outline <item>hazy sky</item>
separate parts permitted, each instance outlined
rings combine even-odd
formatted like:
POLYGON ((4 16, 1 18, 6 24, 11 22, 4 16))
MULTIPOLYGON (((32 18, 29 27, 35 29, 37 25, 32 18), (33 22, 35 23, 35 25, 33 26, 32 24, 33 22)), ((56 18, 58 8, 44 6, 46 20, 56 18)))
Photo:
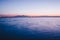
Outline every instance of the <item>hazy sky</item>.
POLYGON ((60 0, 0 0, 0 14, 13 14, 11 15, 19 14, 22 15, 20 14, 27 15, 60 15, 60 0))

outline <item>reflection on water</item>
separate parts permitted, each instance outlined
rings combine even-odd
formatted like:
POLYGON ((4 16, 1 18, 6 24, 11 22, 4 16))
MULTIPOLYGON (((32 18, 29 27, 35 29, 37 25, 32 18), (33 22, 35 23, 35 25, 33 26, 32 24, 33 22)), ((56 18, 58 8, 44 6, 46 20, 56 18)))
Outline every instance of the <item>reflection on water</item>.
POLYGON ((60 18, 0 18, 0 27, 1 31, 0 35, 1 33, 1 38, 3 38, 7 40, 7 39, 11 39, 12 38, 14 40, 14 39, 19 40, 17 39, 24 40, 33 40, 37 39, 35 40, 44 39, 59 39, 60 37, 60 18))

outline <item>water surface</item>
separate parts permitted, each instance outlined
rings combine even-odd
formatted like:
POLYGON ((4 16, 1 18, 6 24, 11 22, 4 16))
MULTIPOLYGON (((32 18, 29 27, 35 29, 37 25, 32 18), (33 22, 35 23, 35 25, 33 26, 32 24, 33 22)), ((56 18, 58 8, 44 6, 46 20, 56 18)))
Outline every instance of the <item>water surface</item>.
POLYGON ((3 39, 10 40, 8 39, 15 40, 41 40, 39 39, 43 40, 46 39, 47 40, 52 39, 56 39, 56 40, 60 39, 60 18, 46 18, 42 17, 44 18, 40 17, 42 18, 0 18, 0 31, 1 29, 0 34, 1 36, 0 37, 3 39))

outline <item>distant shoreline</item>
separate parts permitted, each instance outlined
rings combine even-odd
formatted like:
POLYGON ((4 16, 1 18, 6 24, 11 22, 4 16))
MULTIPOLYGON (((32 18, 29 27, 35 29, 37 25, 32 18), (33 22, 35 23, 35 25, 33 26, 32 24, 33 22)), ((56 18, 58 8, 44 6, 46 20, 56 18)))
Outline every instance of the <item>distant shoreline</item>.
POLYGON ((58 17, 60 18, 60 16, 14 16, 12 17, 0 17, 1 18, 39 18, 44 17, 49 18, 47 17, 51 18, 49 17, 57 18, 55 17, 59 18, 58 17))

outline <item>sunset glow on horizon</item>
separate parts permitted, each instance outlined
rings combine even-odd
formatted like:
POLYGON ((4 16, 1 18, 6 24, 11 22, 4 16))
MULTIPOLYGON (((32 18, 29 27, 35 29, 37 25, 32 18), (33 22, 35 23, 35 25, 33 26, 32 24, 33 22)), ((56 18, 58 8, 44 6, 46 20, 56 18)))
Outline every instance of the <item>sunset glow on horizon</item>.
POLYGON ((60 0, 0 0, 0 15, 13 16, 18 15, 22 15, 35 16, 60 16, 60 0))

